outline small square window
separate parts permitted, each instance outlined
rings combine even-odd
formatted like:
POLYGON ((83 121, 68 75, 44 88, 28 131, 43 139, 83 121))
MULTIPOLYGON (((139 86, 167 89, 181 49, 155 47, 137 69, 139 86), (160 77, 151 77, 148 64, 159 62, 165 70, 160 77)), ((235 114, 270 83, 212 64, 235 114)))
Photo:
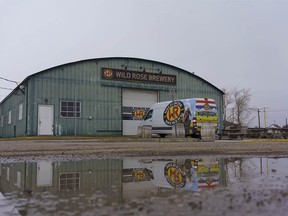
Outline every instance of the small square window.
POLYGON ((81 116, 81 103, 78 101, 61 101, 60 113, 61 117, 67 118, 71 118, 75 117, 80 118, 81 116))
POLYGON ((80 188, 80 174, 78 173, 62 173, 64 174, 60 174, 59 179, 59 190, 79 190, 80 188))

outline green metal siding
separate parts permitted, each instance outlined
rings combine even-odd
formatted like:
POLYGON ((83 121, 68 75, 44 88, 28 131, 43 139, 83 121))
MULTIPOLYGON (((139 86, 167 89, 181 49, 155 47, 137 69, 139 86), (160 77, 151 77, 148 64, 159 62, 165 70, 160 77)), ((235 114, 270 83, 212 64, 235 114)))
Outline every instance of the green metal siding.
MULTIPOLYGON (((0 105, 0 112, 4 113, 5 121, 7 121, 9 107, 13 113, 17 112, 19 102, 24 100, 24 113, 27 113, 22 122, 15 121, 16 129, 16 135, 37 135, 38 125, 38 105, 54 105, 54 135, 60 136, 67 135, 122 135, 122 123, 121 110, 122 104, 121 92, 122 88, 157 90, 161 101, 171 100, 170 89, 176 89, 175 99, 179 99, 195 97, 206 97, 215 99, 219 110, 219 121, 222 120, 222 99, 223 92, 203 79, 184 70, 176 67, 158 62, 133 58, 105 58, 101 59, 94 59, 77 62, 59 66, 31 75, 22 82, 25 84, 25 95, 19 96, 12 94, 0 105), (151 83, 111 80, 105 80, 101 79, 101 71, 103 67, 124 70, 127 65, 127 70, 134 71, 143 71, 153 73, 160 73, 177 76, 177 86, 171 85, 151 83), (64 118, 60 116, 60 102, 63 101, 72 101, 76 100, 81 102, 81 118, 64 118)), ((0 136, 7 137, 14 136, 13 125, 6 126, 0 129, 0 136)), ((220 121, 219 127, 222 125, 222 121, 220 121)))
POLYGON ((0 137, 5 137, 24 136, 25 134, 25 127, 26 123, 25 118, 26 108, 25 99, 23 94, 20 90, 16 90, 5 102, 5 103, 1 104, 0 109, 0 120, 2 115, 3 115, 4 119, 3 124, 3 128, 0 124, 0 137), (23 106, 23 115, 21 120, 19 120, 19 106, 22 102, 23 106), (9 116, 9 112, 11 109, 11 123, 8 123, 9 116))
MULTIPOLYGON (((50 193, 59 198, 62 198, 66 196, 71 198, 80 194, 87 198, 92 197, 97 192, 101 192, 106 198, 114 201, 115 202, 120 202, 123 196, 122 189, 122 160, 112 159, 101 159, 97 160, 75 161, 64 162, 66 161, 52 162, 52 186, 37 186, 37 174, 38 170, 36 162, 25 163, 21 162, 14 163, 0 164, 1 173, 0 178, 1 192, 6 193, 11 193, 17 191, 21 192, 20 195, 26 192, 30 191, 34 194, 45 191, 50 193), (71 191, 60 190, 60 175, 64 173, 79 173, 80 186, 79 189, 75 190, 75 194, 71 191), (17 172, 20 172, 20 177, 19 181, 20 185, 16 186, 17 172), (9 181, 7 181, 8 170, 9 168, 9 181), (114 192, 118 189, 118 193, 114 192)), ((71 207, 73 207, 72 203, 71 207)))

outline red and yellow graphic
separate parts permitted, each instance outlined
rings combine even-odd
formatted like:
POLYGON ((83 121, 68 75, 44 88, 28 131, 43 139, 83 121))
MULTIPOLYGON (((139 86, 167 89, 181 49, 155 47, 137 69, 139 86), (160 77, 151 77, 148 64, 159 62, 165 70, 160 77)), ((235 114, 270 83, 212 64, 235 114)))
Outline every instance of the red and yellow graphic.
POLYGON ((134 110, 133 108, 132 115, 133 119, 140 120, 142 120, 143 119, 145 114, 145 110, 140 108, 135 108, 134 110))
POLYGON ((146 175, 144 171, 144 169, 137 169, 133 170, 133 176, 134 180, 138 181, 142 181, 146 179, 146 175))
POLYGON ((179 188, 180 188, 184 187, 186 183, 186 179, 184 174, 180 167, 175 164, 172 162, 171 162, 167 164, 166 165, 164 169, 164 174, 166 178, 166 179, 172 187, 179 188))
POLYGON ((106 78, 112 78, 113 76, 113 71, 110 69, 103 69, 103 76, 106 78))
POLYGON ((204 109, 206 110, 210 110, 210 105, 208 103, 204 105, 204 109))
POLYGON ((220 165, 218 160, 213 161, 208 164, 206 164, 204 160, 191 160, 191 165, 195 167, 197 171, 199 188, 210 188, 215 187, 219 185, 220 165))
POLYGON ((177 124, 181 119, 184 112, 184 104, 180 101, 176 101, 172 102, 165 108, 163 116, 163 119, 166 124, 171 126, 177 124))

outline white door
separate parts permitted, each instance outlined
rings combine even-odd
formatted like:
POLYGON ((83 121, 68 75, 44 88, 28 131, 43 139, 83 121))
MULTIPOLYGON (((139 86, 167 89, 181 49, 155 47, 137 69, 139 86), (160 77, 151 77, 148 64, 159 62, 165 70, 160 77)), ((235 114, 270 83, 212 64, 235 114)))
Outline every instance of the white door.
POLYGON ((52 186, 53 168, 52 162, 48 161, 40 161, 38 162, 37 163, 37 176, 36 183, 37 187, 52 186))
POLYGON ((158 102, 158 92, 156 91, 147 90, 131 89, 122 89, 122 108, 123 130, 123 135, 137 135, 137 131, 138 127, 139 126, 144 114, 153 104, 158 102))
POLYGON ((38 135, 53 135, 53 122, 54 110, 54 106, 52 105, 39 105, 38 108, 38 135))

